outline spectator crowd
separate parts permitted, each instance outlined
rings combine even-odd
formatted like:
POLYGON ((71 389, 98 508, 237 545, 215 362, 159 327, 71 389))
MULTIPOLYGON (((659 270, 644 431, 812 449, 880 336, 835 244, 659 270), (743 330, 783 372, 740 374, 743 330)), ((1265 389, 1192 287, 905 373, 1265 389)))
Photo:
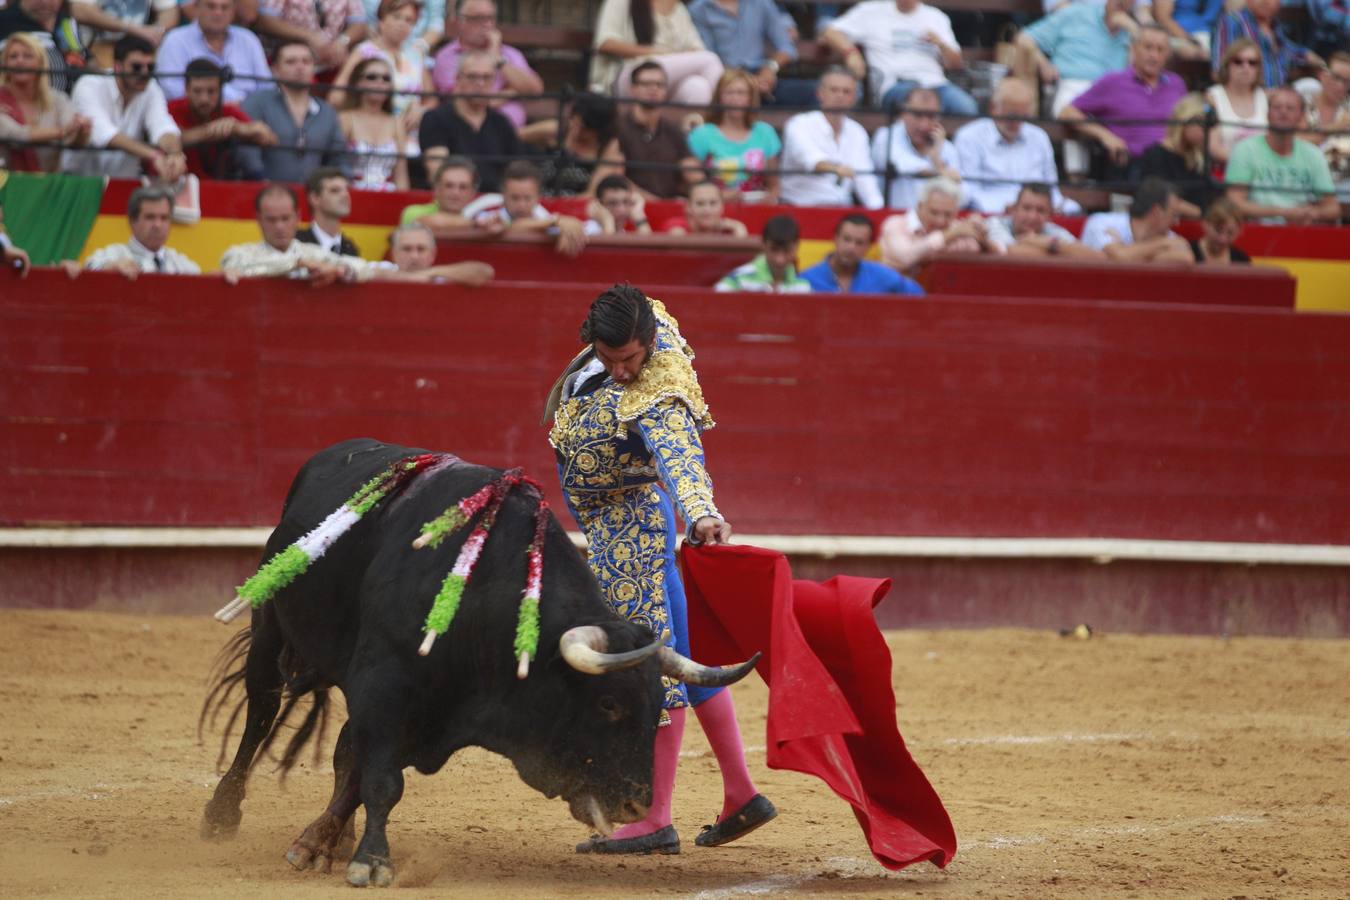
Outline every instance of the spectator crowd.
MULTIPOLYGON (((1239 259, 1219 238, 1244 222, 1338 223, 1350 162, 1350 23, 1340 0, 1308 0, 1304 43, 1291 36, 1277 0, 1046 0, 1046 14, 1006 41, 1011 73, 993 86, 984 115, 965 75, 966 57, 948 13, 920 0, 866 0, 844 8, 819 31, 820 48, 834 57, 813 79, 800 78, 798 25, 770 0, 602 0, 596 20, 587 91, 552 101, 522 50, 505 44, 494 0, 192 0, 0 0, 0 165, 7 169, 140 179, 160 191, 127 210, 135 238, 121 250, 91 257, 90 267, 181 272, 188 261, 163 253, 159 201, 176 197, 186 178, 269 181, 257 208, 265 240, 224 268, 245 274, 313 260, 307 247, 358 260, 337 229, 351 192, 431 188, 434 202, 408 207, 399 230, 408 247, 470 230, 545 232, 564 254, 579 253, 589 234, 650 232, 645 202, 681 198, 687 213, 670 225, 670 234, 744 235, 734 207, 753 203, 893 210, 876 232, 866 215, 841 218, 825 270, 797 273, 780 262, 796 242, 794 229, 774 218, 764 230, 765 254, 725 282, 792 291, 808 284, 909 290, 908 273, 936 252, 1213 262, 1239 259), (1078 212, 1084 184, 1108 187, 1113 211, 1090 216, 1080 241, 1054 224, 1051 215, 1078 212), (305 186, 315 217, 307 238, 279 224, 298 197, 286 184, 305 186), (590 199, 584 219, 547 213, 539 199, 572 194, 590 199), (1182 215, 1205 222, 1206 241, 1188 247, 1171 230, 1182 215), (875 240, 890 279, 862 258, 875 240)), ((386 277, 351 264, 333 277, 386 277)))

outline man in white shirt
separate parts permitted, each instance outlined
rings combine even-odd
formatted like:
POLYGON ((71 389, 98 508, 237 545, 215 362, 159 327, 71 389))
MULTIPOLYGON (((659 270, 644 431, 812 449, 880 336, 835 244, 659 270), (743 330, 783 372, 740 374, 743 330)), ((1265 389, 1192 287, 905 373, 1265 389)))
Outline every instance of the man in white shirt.
MULTIPOLYGON (((474 227, 495 235, 510 233, 542 233, 556 237, 555 251, 570 258, 578 256, 585 249, 587 234, 586 225, 575 217, 548 212, 540 203, 542 188, 542 174, 536 166, 527 160, 514 160, 504 168, 501 179, 501 206, 486 207, 473 218, 474 227)), ((596 227, 591 233, 599 233, 596 227)))
POLYGON ((911 209, 915 205, 919 184, 939 174, 955 181, 961 181, 957 149, 946 137, 946 132, 939 120, 939 100, 936 92, 927 88, 915 88, 906 99, 901 114, 891 125, 877 130, 872 139, 872 163, 890 208, 911 209))
POLYGON ((1135 193, 1129 212, 1096 213, 1087 218, 1081 237, 1081 243, 1088 248, 1102 251, 1108 260, 1119 262, 1167 262, 1193 264, 1195 257, 1188 243, 1170 230, 1178 218, 1176 189, 1169 183, 1154 176, 1141 181, 1135 193))
POLYGON ((800 113, 788 120, 784 128, 780 198, 786 204, 802 206, 853 206, 855 190, 862 205, 869 209, 880 209, 885 203, 875 178, 872 174, 868 134, 863 126, 845 115, 856 103, 857 82, 853 74, 842 67, 832 66, 821 75, 817 88, 820 110, 800 113))
POLYGON ((1026 257, 1048 257, 1090 259, 1101 259, 1100 251, 1081 245, 1071 232, 1051 220, 1052 210, 1052 187, 1042 183, 1029 183, 1022 186, 1016 200, 1008 209, 1008 215, 986 219, 986 227, 990 239, 1006 247, 1009 254, 1026 257))
POLYGON ((316 287, 328 285, 336 281, 365 281, 375 277, 382 265, 352 256, 335 256, 316 245, 303 243, 295 239, 298 222, 298 199, 290 187, 275 183, 264 186, 254 198, 258 224, 264 238, 262 242, 232 246, 224 253, 221 264, 226 280, 233 284, 243 277, 269 277, 284 276, 309 280, 316 287))
POLYGON ((141 187, 132 192, 128 202, 127 213, 132 235, 128 242, 110 245, 97 250, 86 260, 85 268, 92 271, 117 271, 133 281, 142 272, 170 274, 200 274, 200 267, 190 259, 167 246, 172 218, 173 198, 167 190, 155 187, 141 187))
POLYGON ((921 186, 917 205, 906 213, 893 215, 883 221, 879 243, 883 262, 904 274, 914 271, 919 265, 938 252, 1004 254, 1007 248, 991 237, 982 216, 972 215, 958 220, 957 215, 961 189, 958 183, 941 176, 930 179, 921 186))
MULTIPOLYGON (((1045 131, 1033 124, 1018 120, 1033 115, 1034 101, 1031 87, 1021 79, 1009 77, 999 83, 990 104, 991 117, 971 122, 957 131, 954 140, 969 207, 984 214, 998 214, 1009 208, 1017 199, 1022 183, 1032 182, 1054 185, 1058 179, 1052 143, 1045 131)), ((1064 200, 1055 189, 1054 206, 1059 207, 1064 200)))
MULTIPOLYGON (((477 287, 489 282, 494 276, 494 269, 486 263, 475 261, 468 261, 439 265, 435 265, 436 251, 436 239, 430 227, 420 222, 411 222, 397 227, 390 237, 391 252, 390 257, 400 276, 399 280, 423 280, 435 283, 451 283, 477 287)), ((390 277, 386 272, 377 277, 385 278, 390 277)))
POLYGON ((142 38, 129 34, 118 41, 114 49, 114 77, 92 75, 80 78, 71 96, 76 111, 91 121, 89 147, 101 147, 105 150, 65 150, 61 169, 68 173, 129 179, 140 178, 142 160, 165 182, 175 182, 186 170, 179 129, 168 111, 166 98, 154 78, 155 48, 142 38))
POLYGON ((970 95, 950 82, 944 72, 965 67, 948 15, 917 0, 865 0, 831 22, 824 35, 825 41, 844 56, 846 65, 860 79, 870 76, 873 96, 880 97, 882 106, 889 109, 901 106, 910 91, 917 87, 931 88, 938 93, 944 114, 973 117, 978 114, 978 105, 970 95))

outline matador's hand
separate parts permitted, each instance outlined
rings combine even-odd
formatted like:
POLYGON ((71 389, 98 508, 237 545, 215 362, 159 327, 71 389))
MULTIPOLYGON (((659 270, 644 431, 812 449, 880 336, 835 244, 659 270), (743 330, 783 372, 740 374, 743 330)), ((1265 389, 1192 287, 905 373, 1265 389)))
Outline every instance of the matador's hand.
POLYGON ((728 543, 731 536, 731 526, 723 519, 713 516, 704 516, 697 520, 693 529, 693 541, 698 544, 711 544, 728 543))

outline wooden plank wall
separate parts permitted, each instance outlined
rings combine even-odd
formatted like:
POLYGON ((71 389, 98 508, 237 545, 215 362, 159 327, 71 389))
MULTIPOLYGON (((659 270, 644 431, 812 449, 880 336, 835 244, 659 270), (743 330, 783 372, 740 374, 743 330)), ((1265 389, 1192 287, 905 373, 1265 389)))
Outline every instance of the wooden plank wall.
MULTIPOLYGON (((1272 310, 946 297, 904 298, 726 295, 671 288, 660 291, 699 353, 698 366, 719 427, 706 437, 720 503, 741 533, 1124 537, 1350 544, 1350 317, 1272 310)), ((543 395, 576 346, 576 328, 595 289, 577 285, 502 284, 476 291, 440 287, 340 286, 321 292, 287 281, 248 282, 232 288, 219 279, 87 274, 74 283, 49 270, 0 290, 0 522, 159 525, 269 524, 275 521, 291 475, 310 451, 358 434, 445 450, 491 465, 523 465, 549 483, 553 464, 538 417, 543 395)))

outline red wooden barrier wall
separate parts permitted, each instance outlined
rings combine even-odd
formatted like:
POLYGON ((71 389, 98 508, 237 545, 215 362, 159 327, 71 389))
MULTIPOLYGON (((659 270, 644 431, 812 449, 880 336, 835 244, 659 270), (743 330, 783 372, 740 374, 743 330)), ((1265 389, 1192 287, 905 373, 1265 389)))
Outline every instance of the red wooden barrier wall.
POLYGON ((1296 304, 1296 280, 1284 269, 1271 266, 1189 266, 1170 264, 1147 265, 1087 262, 1076 260, 1047 261, 1006 256, 942 255, 925 265, 917 279, 929 292, 1031 298, 1047 297, 1108 300, 1141 299, 1157 303, 1257 306, 1293 310, 1296 304))
MULTIPOLYGON (((726 295, 672 288, 660 291, 699 353, 698 366, 719 427, 706 438, 721 503, 741 533, 1070 536, 1074 535, 1350 544, 1350 317, 1253 309, 1020 301, 962 297, 902 298, 726 295)), ((6 278, 0 297, 0 521, 192 525, 273 523, 294 469, 314 448, 358 434, 453 451, 484 464, 522 464, 549 482, 553 463, 537 418, 545 391, 576 346, 576 329, 593 292, 579 286, 504 284, 477 291, 437 287, 341 286, 319 292, 287 281, 248 282, 232 289, 218 279, 87 274, 75 282, 42 270, 22 283, 6 278)))

